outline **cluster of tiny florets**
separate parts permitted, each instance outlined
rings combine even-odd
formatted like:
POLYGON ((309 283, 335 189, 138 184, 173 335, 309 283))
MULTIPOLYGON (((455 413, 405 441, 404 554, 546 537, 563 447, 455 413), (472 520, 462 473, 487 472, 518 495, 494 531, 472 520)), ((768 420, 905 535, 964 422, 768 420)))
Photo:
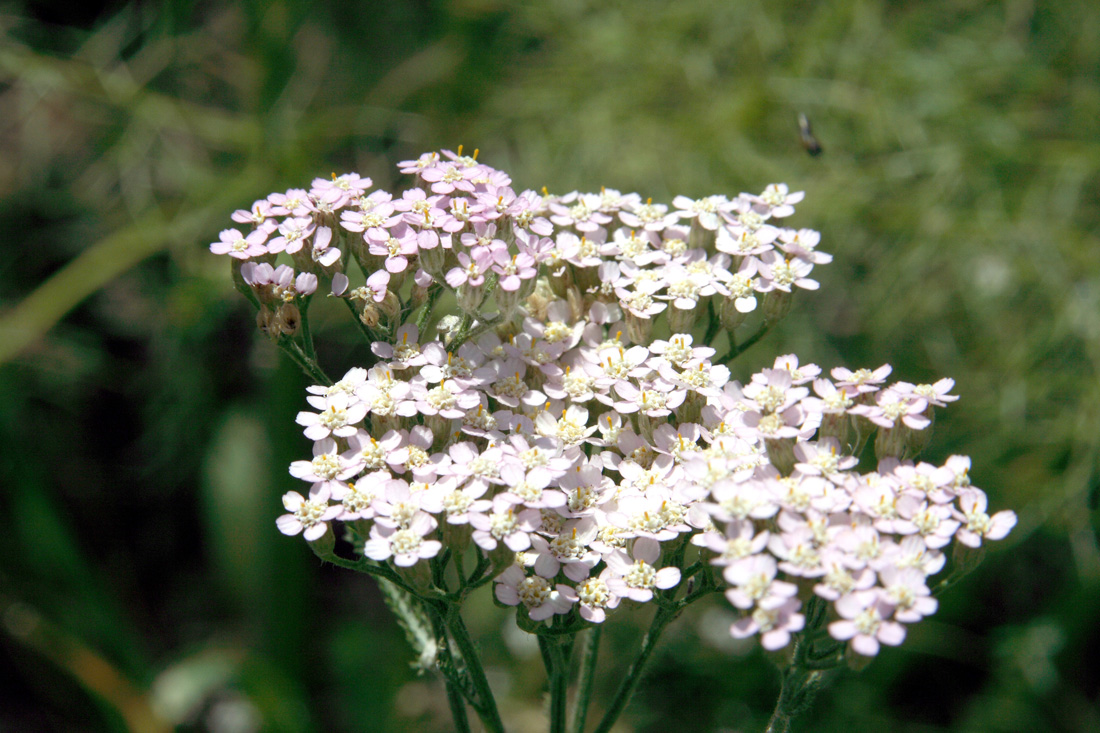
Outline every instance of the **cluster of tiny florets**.
POLYGON ((667 548, 690 544, 705 552, 727 585, 726 596, 744 615, 730 630, 737 637, 759 634, 764 648, 781 649, 804 625, 802 606, 813 594, 833 605, 830 634, 864 656, 903 640, 906 625, 936 611, 927 580, 945 566, 944 548, 954 541, 973 547, 1005 536, 1016 521, 1011 511, 988 515, 985 493, 968 482, 969 458, 955 456, 941 466, 909 461, 926 443, 935 408, 955 400, 950 379, 924 385, 886 383, 891 368, 823 371, 789 354, 740 383, 692 327, 711 319, 732 331, 754 313, 771 322, 787 313, 795 289, 817 289, 810 271, 832 259, 818 249, 818 232, 781 226, 803 195, 772 184, 759 195, 676 197, 671 207, 612 190, 556 196, 512 189, 507 175, 458 152, 401 162, 417 184, 395 197, 355 174, 316 180, 311 189, 272 195, 233 217, 251 231, 225 230, 211 250, 238 259, 241 278, 257 294, 264 331, 279 339, 296 333, 296 300, 331 282, 331 295, 348 301, 373 340, 369 366, 353 368, 334 384, 312 386, 298 421, 313 444, 312 458, 295 461, 289 471, 310 489, 286 494, 279 530, 316 541, 333 521, 345 523, 365 557, 405 569, 470 544, 497 567, 495 598, 538 621, 573 613, 596 624, 625 600, 643 603, 681 583, 683 566, 663 563, 667 548), (434 321, 422 316, 440 293, 451 293, 460 312, 434 321), (857 457, 873 438, 877 470, 860 474, 857 457), (280 253, 290 254, 293 265, 272 266, 280 253))

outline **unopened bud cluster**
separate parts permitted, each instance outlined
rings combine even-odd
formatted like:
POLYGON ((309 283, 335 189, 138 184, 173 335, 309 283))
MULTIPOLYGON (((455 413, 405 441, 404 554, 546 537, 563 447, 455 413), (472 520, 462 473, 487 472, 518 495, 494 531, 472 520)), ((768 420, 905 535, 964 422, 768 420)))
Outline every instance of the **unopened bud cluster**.
POLYGON ((415 185, 394 196, 355 174, 314 181, 312 188, 271 195, 232 217, 251 231, 225 230, 211 250, 235 258, 237 272, 260 306, 260 326, 276 340, 295 338, 302 315, 296 305, 320 287, 349 303, 371 342, 371 360, 334 383, 312 386, 298 421, 313 444, 312 458, 293 462, 289 472, 310 488, 286 494, 279 530, 317 541, 333 522, 342 522, 362 556, 390 564, 419 584, 443 576, 417 570, 449 555, 462 575, 464 557, 474 556, 495 581, 495 597, 535 623, 558 615, 599 624, 625 600, 641 603, 676 592, 687 569, 686 547, 702 552, 726 584, 725 596, 744 615, 730 630, 737 637, 759 634, 766 649, 782 649, 804 625, 803 605, 814 595, 832 604, 831 635, 864 656, 903 640, 906 625, 936 610, 927 579, 945 566, 944 549, 954 541, 970 547, 1004 537, 1016 522, 1012 512, 987 513, 986 496, 968 481, 969 458, 955 456, 940 467, 911 460, 926 443, 935 408, 954 400, 953 382, 885 384, 891 368, 823 371, 788 354, 740 383, 707 340, 754 320, 773 323, 788 312, 796 289, 817 289, 810 271, 832 259, 818 249, 818 232, 781 226, 803 196, 778 183, 755 195, 674 198, 671 207, 613 190, 556 196, 512 189, 509 176, 458 151, 400 163, 415 185), (860 474, 857 457, 872 439, 878 470, 860 474), (454 303, 452 314, 432 313, 440 303, 454 303))

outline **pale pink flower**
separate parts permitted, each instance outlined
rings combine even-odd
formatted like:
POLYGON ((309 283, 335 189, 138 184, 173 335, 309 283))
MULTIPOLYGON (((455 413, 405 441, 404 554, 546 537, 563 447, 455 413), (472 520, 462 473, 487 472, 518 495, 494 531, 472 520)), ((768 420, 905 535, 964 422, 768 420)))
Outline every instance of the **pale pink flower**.
POLYGON ((219 236, 219 242, 212 243, 209 247, 211 252, 215 254, 226 254, 237 259, 246 260, 253 257, 257 257, 267 254, 268 248, 264 245, 269 233, 261 229, 257 229, 245 236, 235 229, 224 229, 219 236))
POLYGON ((786 647, 790 642, 792 633, 800 632, 804 627, 805 621, 803 614, 797 613, 802 604, 799 600, 791 598, 786 600, 780 605, 773 607, 756 607, 750 615, 744 617, 731 625, 730 634, 735 638, 744 638, 759 633, 761 637, 761 646, 768 651, 774 651, 786 647))
POLYGON ((495 596, 503 604, 513 606, 523 604, 532 620, 539 621, 548 619, 554 615, 564 614, 569 611, 576 596, 567 585, 559 584, 555 587, 546 579, 536 574, 527 576, 519 565, 512 565, 495 579, 495 596))
POLYGON ((317 483, 311 490, 308 500, 292 490, 283 496, 283 504, 288 513, 279 517, 276 522, 278 529, 285 535, 292 536, 301 533, 307 541, 314 541, 324 535, 328 527, 327 522, 337 517, 344 509, 340 504, 329 505, 329 492, 323 483, 317 483))
POLYGON ((972 487, 960 493, 959 500, 959 508, 955 516, 963 523, 956 534, 958 541, 970 547, 980 547, 983 539, 994 540, 1003 539, 1017 523, 1016 514, 1009 510, 1000 511, 991 516, 986 513, 987 505, 987 498, 984 492, 972 487))
POLYGON ((829 634, 834 638, 841 641, 849 640, 853 651, 863 656, 876 656, 880 648, 880 643, 895 646, 901 644, 906 635, 905 627, 898 622, 885 620, 891 615, 893 608, 881 595, 880 591, 872 589, 851 594, 838 599, 834 605, 842 620, 830 623, 828 627, 829 634))
POLYGON ((668 567, 659 570, 654 566, 660 554, 660 546, 657 541, 646 537, 640 537, 634 541, 632 556, 623 551, 616 551, 607 556, 605 560, 616 576, 607 581, 609 587, 616 595, 643 603, 651 600, 655 589, 667 589, 677 585, 681 577, 680 568, 668 567))
POLYGON ((395 527, 376 523, 371 528, 371 534, 364 546, 363 553, 366 557, 380 562, 392 558, 395 565, 402 567, 412 566, 423 559, 429 559, 436 556, 442 548, 442 543, 437 540, 425 540, 426 536, 436 529, 438 524, 432 516, 420 511, 406 527, 395 527))

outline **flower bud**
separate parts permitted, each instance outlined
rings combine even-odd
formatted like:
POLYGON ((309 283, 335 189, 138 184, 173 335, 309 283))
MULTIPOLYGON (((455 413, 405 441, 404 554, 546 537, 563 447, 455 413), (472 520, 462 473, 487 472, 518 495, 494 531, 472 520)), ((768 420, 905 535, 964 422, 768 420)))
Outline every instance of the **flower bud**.
POLYGON ((672 333, 679 333, 690 332, 691 328, 698 317, 697 313, 692 309, 682 309, 672 305, 666 311, 668 318, 669 327, 672 333))
POLYGON ((640 316, 628 310, 625 315, 626 329, 628 338, 634 343, 639 344, 644 344, 649 343, 653 325, 652 319, 640 316))
POLYGON ((485 296, 485 289, 482 287, 476 287, 472 286, 468 283, 464 283, 458 288, 457 295, 457 301, 459 306, 463 311, 476 316, 478 309, 483 301, 485 296))
POLYGON ((878 461, 891 456, 902 460, 905 456, 905 449, 907 441, 907 435, 911 430, 899 422, 892 428, 880 428, 876 436, 874 448, 876 457, 878 461))
POLYGON ((380 312, 390 319, 394 319, 399 315, 401 306, 398 296, 391 290, 387 290, 382 302, 378 305, 380 312))
POLYGON ((787 291, 775 289, 765 293, 762 308, 762 312, 766 322, 773 324, 783 319, 789 312, 793 303, 793 294, 787 291))
POLYGON ((719 316, 722 327, 729 331, 733 331, 743 323, 747 317, 747 313, 739 311, 735 305, 737 298, 728 296, 722 299, 719 309, 719 316))

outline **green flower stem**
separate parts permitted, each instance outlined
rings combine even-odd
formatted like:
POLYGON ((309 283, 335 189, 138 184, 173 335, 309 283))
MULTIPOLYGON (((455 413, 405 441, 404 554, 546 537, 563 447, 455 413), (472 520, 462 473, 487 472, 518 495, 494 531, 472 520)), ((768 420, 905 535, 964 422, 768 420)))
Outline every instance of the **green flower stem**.
POLYGON ((574 706, 571 729, 572 733, 583 733, 592 691, 602 629, 602 624, 596 624, 583 636, 581 664, 577 685, 577 694, 574 706))
POLYGON ((707 300, 707 327, 703 343, 706 344, 711 344, 716 336, 721 326, 720 319, 716 316, 714 304, 714 297, 707 300))
MULTIPOLYGON (((347 307, 353 316, 353 320, 363 336, 369 344, 379 340, 378 335, 362 321, 354 303, 348 297, 341 297, 340 299, 347 307)), ((373 353, 369 358, 373 360, 373 353)))
POLYGON ((549 715, 550 719, 549 733, 566 733, 566 707, 568 683, 569 661, 572 649, 573 635, 555 637, 539 634, 538 641, 544 664, 547 672, 550 697, 549 715))
POLYGON ((309 377, 319 384, 328 386, 333 383, 314 359, 310 358, 294 340, 289 338, 282 338, 277 343, 303 371, 309 377))
POLYGON ((726 365, 761 339, 771 329, 771 323, 764 321, 757 330, 757 331, 744 341, 738 344, 733 332, 729 332, 730 346, 730 350, 718 363, 726 365))
POLYGON ((444 620, 464 662, 466 675, 473 688, 473 698, 471 703, 488 733, 504 733, 504 728, 494 698, 483 669, 478 651, 472 640, 462 619, 458 606, 453 604, 448 606, 444 620))
POLYGON ((435 304, 443 289, 438 283, 433 283, 429 288, 427 299, 416 319, 416 325, 419 336, 423 340, 423 335, 433 312, 435 304))
POLYGON ((792 659, 789 665, 780 669, 781 679, 781 690, 772 715, 765 729, 765 733, 789 733, 792 720, 807 709, 824 681, 826 672, 837 667, 844 662, 841 650, 847 645, 837 643, 821 631, 827 616, 825 600, 815 596, 808 601, 805 609, 806 629, 795 636, 792 659), (824 642, 824 648, 816 649, 818 642, 824 642))
POLYGON ((312 363, 316 364, 318 360, 316 354, 308 314, 312 296, 305 296, 298 299, 301 322, 300 330, 304 353, 309 358, 312 363))
POLYGON ((676 611, 660 607, 643 639, 638 655, 631 664, 602 720, 597 728, 595 733, 608 733, 625 708, 640 681, 642 672, 660 637, 665 628, 679 612, 679 606, 676 611))
POLYGON ((455 730, 459 733, 472 733, 467 716, 466 707, 466 703, 460 689, 449 679, 445 679, 445 685, 448 701, 452 714, 455 730))

